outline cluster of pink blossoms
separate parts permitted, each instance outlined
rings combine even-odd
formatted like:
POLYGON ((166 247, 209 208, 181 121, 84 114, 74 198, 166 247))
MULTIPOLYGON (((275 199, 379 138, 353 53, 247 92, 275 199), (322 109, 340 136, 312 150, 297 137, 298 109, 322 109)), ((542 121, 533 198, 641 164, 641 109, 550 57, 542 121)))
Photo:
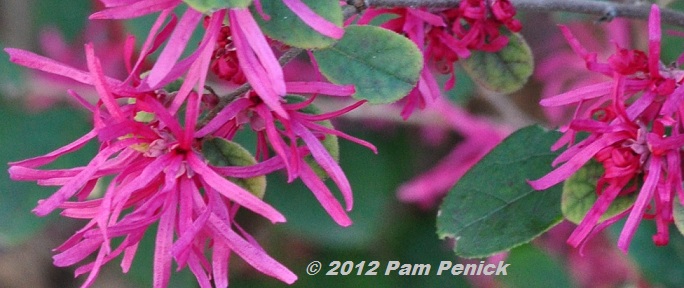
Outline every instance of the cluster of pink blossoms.
POLYGON ((592 159, 602 164, 604 171, 596 186, 598 199, 569 238, 568 243, 574 246, 581 245, 587 238, 627 215, 627 220, 618 241, 618 247, 626 253, 631 240, 642 218, 653 219, 657 226, 657 233, 652 237, 655 245, 667 245, 669 237, 668 227, 673 221, 673 206, 684 204, 684 192, 682 188, 682 148, 684 144, 683 124, 684 118, 684 88, 681 84, 684 77, 684 71, 663 65, 660 61, 660 49, 661 33, 659 7, 652 5, 648 26, 648 53, 617 47, 617 51, 604 62, 598 62, 596 53, 587 52, 565 26, 560 28, 575 52, 584 59, 588 70, 610 77, 610 81, 579 88, 541 101, 542 106, 577 105, 573 118, 564 129, 565 134, 553 147, 557 149, 567 144, 568 148, 556 158, 554 165, 564 163, 542 178, 529 182, 534 188, 540 190, 548 188, 567 179, 592 159), (627 210, 602 222, 598 221, 616 197, 637 193, 635 203, 627 210), (576 136, 581 132, 588 132, 589 136, 575 143, 576 136), (679 197, 680 203, 675 203, 675 196, 679 197))
POLYGON ((446 90, 453 89, 456 80, 453 65, 460 59, 468 58, 472 51, 496 52, 502 49, 507 45, 509 40, 507 36, 501 32, 503 26, 513 32, 519 32, 522 28, 521 22, 514 18, 516 11, 509 0, 492 1, 480 0, 468 0, 459 2, 459 7, 434 11, 418 8, 368 9, 357 23, 362 24, 368 24, 379 15, 388 14, 398 16, 379 26, 406 36, 416 44, 423 53, 426 65, 421 72, 420 78, 417 86, 407 95, 402 115, 406 120, 416 108, 422 108, 433 103, 436 98, 441 97, 441 92, 435 76, 431 73, 431 67, 443 74, 451 74, 444 86, 446 90))
MULTIPOLYGON (((173 11, 182 1, 136 0, 102 0, 106 8, 92 15, 90 19, 124 19, 160 12, 141 49, 136 53, 134 37, 127 38, 123 52, 128 76, 122 80, 107 76, 92 44, 85 44, 87 71, 29 52, 16 49, 5 49, 12 61, 23 66, 66 77, 95 88, 98 95, 97 104, 91 104, 75 91, 68 92, 93 114, 93 129, 81 138, 46 155, 11 163, 9 173, 13 180, 36 181, 40 185, 60 187, 53 195, 39 202, 34 212, 41 217, 61 208, 64 217, 88 220, 87 224, 57 249, 54 263, 58 266, 72 266, 95 254, 94 260, 75 269, 77 275, 90 273, 83 286, 87 287, 93 284, 102 265, 121 255, 124 273, 130 268, 140 241, 152 224, 158 223, 154 256, 154 287, 167 287, 173 261, 181 269, 188 267, 196 277, 201 287, 228 287, 228 265, 231 253, 235 253, 260 272, 291 284, 298 277, 266 253, 259 245, 233 218, 241 206, 275 223, 286 221, 284 216, 254 193, 227 179, 256 177, 284 169, 290 181, 301 179, 335 221, 344 227, 352 224, 347 214, 353 204, 351 187, 336 159, 324 144, 326 137, 345 138, 375 150, 371 144, 336 130, 325 122, 365 103, 361 101, 341 110, 313 115, 308 107, 318 94, 349 96, 355 92, 353 86, 339 86, 323 82, 287 82, 271 47, 248 9, 220 9, 207 16, 189 7, 178 20, 173 11), (258 136, 256 164, 248 166, 213 166, 202 152, 202 142, 217 138, 231 140, 237 131, 251 128, 258 136), (206 86, 209 69, 235 82, 248 82, 252 89, 239 95, 224 107, 217 105, 217 96, 206 86), (91 141, 98 141, 99 151, 86 166, 63 169, 38 169, 64 155, 79 149, 91 141), (203 38, 188 57, 180 59, 191 35, 203 19, 205 28, 203 38), (327 174, 338 187, 346 205, 342 206, 323 182, 322 173, 327 174), (148 56, 167 43, 149 72, 142 72, 148 56), (296 101, 287 101, 286 94, 311 95, 296 101), (216 63, 227 54, 237 60, 231 64, 216 63), (166 85, 180 79, 182 83, 177 91, 166 85), (211 111, 217 112, 211 119, 204 119, 211 111), (107 184, 101 192, 98 184, 107 184)), ((339 39, 344 31, 315 14, 301 0, 282 0, 290 9, 320 33, 339 39)))

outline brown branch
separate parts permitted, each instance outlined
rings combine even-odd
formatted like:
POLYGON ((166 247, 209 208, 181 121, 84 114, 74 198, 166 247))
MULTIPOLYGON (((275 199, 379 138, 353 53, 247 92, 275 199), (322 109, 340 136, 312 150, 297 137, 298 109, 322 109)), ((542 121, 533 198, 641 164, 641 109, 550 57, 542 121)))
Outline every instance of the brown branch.
MULTIPOLYGON (((598 16, 605 20, 610 20, 617 17, 640 19, 647 19, 650 11, 650 5, 642 4, 629 4, 609 2, 582 0, 509 0, 519 11, 546 12, 568 12, 598 16)), ((416 7, 439 8, 450 8, 458 6, 461 0, 364 0, 365 7, 389 8, 394 7, 416 7)), ((661 11, 661 22, 684 27, 684 13, 679 12, 663 8, 661 11)))

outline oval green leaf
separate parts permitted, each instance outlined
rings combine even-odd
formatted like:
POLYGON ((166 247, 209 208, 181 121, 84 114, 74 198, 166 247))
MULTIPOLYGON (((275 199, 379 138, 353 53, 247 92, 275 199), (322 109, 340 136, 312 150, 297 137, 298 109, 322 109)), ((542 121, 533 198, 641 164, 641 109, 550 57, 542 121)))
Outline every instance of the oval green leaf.
MULTIPOLYGON (((603 167, 599 162, 591 161, 564 182, 561 204, 561 208, 565 218, 574 223, 579 224, 594 204, 598 198, 596 194, 596 186, 600 177, 604 171, 603 167)), ((602 216, 599 221, 600 222, 619 214, 630 208, 636 200, 636 193, 632 193, 624 196, 618 196, 611 204, 607 210, 602 216)))
MULTIPOLYGON (((246 166, 255 165, 257 162, 250 152, 237 143, 220 138, 211 138, 203 142, 202 147, 202 151, 205 158, 214 166, 246 166)), ((255 177, 242 179, 240 178, 228 177, 228 180, 246 189, 259 198, 263 198, 266 188, 266 178, 264 175, 255 177)))
MULTIPOLYGON (((338 40, 323 35, 317 32, 304 22, 295 14, 281 1, 261 1, 263 12, 271 18, 267 21, 258 14, 255 7, 251 7, 252 13, 265 34, 272 38, 282 42, 288 45, 305 49, 318 49, 328 47, 334 44, 338 40)), ((342 27, 343 21, 343 16, 341 7, 338 1, 334 0, 302 0, 305 4, 317 14, 339 27, 342 27)))
POLYGON ((406 96, 415 86, 418 80, 419 74, 423 66, 423 57, 414 43, 400 35, 388 30, 372 26, 354 26, 347 27, 344 37, 330 48, 314 51, 314 55, 318 63, 321 73, 335 84, 354 84, 357 92, 352 96, 356 99, 365 100, 375 104, 392 103, 406 96))
POLYGON ((437 217, 437 235, 443 239, 448 237, 456 240, 454 251, 457 255, 470 258, 485 257, 510 249, 530 241, 560 222, 563 218, 560 207, 561 185, 556 185, 544 191, 536 191, 528 185, 527 179, 538 179, 550 171, 552 161, 558 154, 550 151, 549 147, 560 137, 560 133, 555 131, 547 131, 538 126, 529 126, 512 134, 496 147, 464 175, 444 199, 437 217))
POLYGON ((217 10, 224 8, 247 8, 252 2, 252 0, 183 0, 185 3, 194 9, 203 13, 210 13, 217 10))
POLYGON ((684 206, 682 206, 679 196, 675 196, 674 200, 673 201, 673 216, 675 225, 680 233, 684 236, 684 206))
POLYGON ((516 91, 523 87, 527 82, 533 71, 533 58, 531 50, 522 36, 518 34, 509 34, 509 44, 499 51, 494 53, 479 51, 473 51, 469 58, 461 60, 460 62, 467 73, 480 85, 490 90, 502 93, 511 93, 516 91))

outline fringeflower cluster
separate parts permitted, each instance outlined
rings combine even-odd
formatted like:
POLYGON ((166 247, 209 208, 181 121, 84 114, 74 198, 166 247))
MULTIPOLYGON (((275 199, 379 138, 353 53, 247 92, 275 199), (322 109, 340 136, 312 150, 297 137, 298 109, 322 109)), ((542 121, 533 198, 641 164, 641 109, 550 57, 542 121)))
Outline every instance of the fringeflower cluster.
POLYGON ((663 65, 660 60, 661 29, 659 7, 652 5, 648 26, 648 52, 617 47, 617 51, 604 62, 597 61, 597 54, 588 52, 565 26, 560 28, 575 52, 584 59, 588 70, 610 77, 609 81, 583 87, 540 101, 543 106, 576 105, 574 117, 564 129, 565 134, 554 146, 554 150, 568 144, 568 149, 556 158, 554 165, 564 163, 542 178, 529 182, 535 189, 542 190, 564 181, 593 159, 602 165, 604 170, 596 186, 597 200, 567 241, 570 245, 579 246, 589 237, 625 216, 627 220, 618 240, 618 247, 626 253, 631 240, 642 218, 655 220, 658 232, 652 237, 655 245, 667 245, 669 237, 668 227, 673 221, 673 206, 684 204, 684 192, 682 188, 682 147, 684 147, 683 112, 684 87, 682 83, 684 71, 663 65), (602 222, 601 217, 617 197, 636 193, 636 201, 629 209, 602 222), (579 137, 579 133, 589 133, 586 138, 579 137))
MULTIPOLYGON (((327 121, 366 103, 361 101, 338 111, 319 113, 310 105, 318 94, 349 96, 354 93, 354 86, 339 86, 322 82, 285 82, 281 68, 268 41, 259 28, 248 9, 220 9, 205 15, 189 7, 178 20, 173 11, 183 2, 150 0, 130 1, 103 0, 105 9, 92 15, 90 19, 113 19, 132 18, 155 12, 159 14, 135 60, 135 39, 131 36, 125 42, 124 55, 128 76, 123 80, 106 76, 93 45, 86 43, 87 71, 19 49, 5 49, 12 61, 23 66, 66 77, 95 88, 98 96, 96 105, 88 102, 75 91, 68 92, 92 114, 93 129, 76 141, 43 156, 11 163, 9 172, 12 179, 59 187, 51 197, 40 201, 34 212, 41 217, 59 209, 64 217, 88 220, 87 224, 57 249, 54 263, 58 266, 71 266, 87 259, 95 259, 75 269, 77 275, 90 273, 83 286, 87 287, 93 284, 102 265, 121 255, 124 273, 130 268, 140 241, 154 223, 158 224, 154 257, 154 287, 168 287, 172 263, 176 262, 179 270, 188 267, 196 277, 201 287, 228 287, 228 265, 231 254, 235 253, 260 272, 291 284, 298 277, 270 256, 234 219, 241 206, 275 223, 284 222, 286 217, 261 199, 264 191, 254 191, 237 180, 255 178, 284 168, 290 181, 301 179, 335 221, 345 227, 352 223, 347 214, 353 204, 351 187, 336 158, 337 137, 345 138, 375 150, 371 144, 338 131, 327 121), (220 165, 235 162, 230 153, 221 154, 225 161, 218 161, 204 149, 208 141, 230 141, 238 130, 250 129, 258 135, 257 158, 249 156, 246 165, 220 165), (217 95, 207 85, 207 75, 210 70, 235 83, 248 83, 252 89, 233 95, 226 107, 217 105, 217 95), (85 166, 62 169, 39 169, 62 156, 77 150, 93 140, 99 144, 99 151, 85 166), (346 205, 344 209, 323 180, 329 176, 340 190, 346 205), (203 23, 205 31, 201 43, 189 45, 190 34, 203 23), (148 57, 166 43, 150 71, 142 72, 148 57), (189 56, 180 59, 187 47, 193 47, 189 56), (179 87, 171 88, 174 82, 181 82, 179 87), (301 98, 285 94, 302 94, 301 98)), ((300 0, 282 0, 292 11, 319 32, 339 39, 344 31, 315 14, 300 0)))

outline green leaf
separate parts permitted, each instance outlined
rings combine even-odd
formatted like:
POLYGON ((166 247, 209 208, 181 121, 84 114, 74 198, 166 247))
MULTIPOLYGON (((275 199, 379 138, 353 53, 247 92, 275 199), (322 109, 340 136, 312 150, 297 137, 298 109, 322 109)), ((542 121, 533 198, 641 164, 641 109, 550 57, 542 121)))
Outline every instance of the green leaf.
POLYGON ((527 180, 540 178, 548 172, 557 153, 550 152, 549 147, 560 137, 560 133, 553 131, 546 131, 538 126, 529 126, 512 134, 496 147, 460 179, 445 198, 438 214, 437 223, 437 233, 441 239, 448 237, 453 238, 457 241, 454 250, 457 255, 465 257, 484 257, 507 250, 530 241, 557 224, 563 219, 560 207, 561 186, 557 185, 543 191, 537 191, 528 185, 527 180))
POLYGON ((395 102, 408 94, 416 85, 423 63, 423 57, 414 43, 402 36, 391 31, 377 27, 369 26, 350 26, 346 28, 345 36, 333 46, 313 53, 319 65, 320 71, 332 82, 338 84, 354 84, 357 92, 352 96, 356 99, 365 100, 375 104, 395 102))
MULTIPOLYGON (((260 17, 255 17, 264 32, 270 37, 280 41, 288 45, 305 49, 318 49, 328 47, 334 44, 337 40, 320 34, 305 23, 284 4, 283 1, 261 1, 264 13, 271 18, 267 21, 260 17)), ((337 26, 342 27, 343 21, 343 16, 341 8, 338 1, 334 0, 302 0, 306 5, 319 15, 337 26)), ((259 15, 254 7, 252 7, 252 14, 259 15)))
MULTIPOLYGON (((203 154, 210 164, 217 166, 248 166, 257 164, 257 162, 251 154, 245 148, 238 144, 221 138, 213 138, 204 141, 202 147, 203 154)), ((230 181, 246 189, 259 198, 263 198, 266 188, 266 178, 264 175, 255 177, 242 179, 240 178, 227 177, 230 181)))
MULTIPOLYGON (((596 194, 596 186, 600 177, 604 171, 603 167, 599 162, 591 161, 566 180, 563 186, 563 191, 561 203, 561 207, 564 217, 573 223, 579 224, 598 198, 596 194)), ((629 195, 619 196, 613 201, 607 210, 602 216, 599 221, 600 222, 619 214, 630 208, 636 200, 637 193, 630 193, 629 195)))
POLYGON ((681 204, 680 198, 676 195, 673 201, 673 216, 675 225, 680 233, 684 236, 684 208, 681 204))
POLYGON ((523 87, 533 72, 533 58, 531 50, 522 36, 518 34, 508 34, 509 40, 508 45, 498 52, 493 53, 481 51, 473 51, 469 58, 461 60, 462 65, 468 74, 477 82, 484 87, 490 90, 502 93, 511 93, 516 91, 523 87))
POLYGON ((247 8, 252 2, 252 0, 183 0, 185 3, 194 9, 203 13, 210 13, 217 10, 224 8, 247 8))
POLYGON ((502 275, 495 277, 507 287, 555 287, 559 288, 564 287, 574 287, 567 272, 562 264, 541 249, 530 244, 526 244, 511 250, 504 263, 511 265, 507 269, 507 275, 502 275))

